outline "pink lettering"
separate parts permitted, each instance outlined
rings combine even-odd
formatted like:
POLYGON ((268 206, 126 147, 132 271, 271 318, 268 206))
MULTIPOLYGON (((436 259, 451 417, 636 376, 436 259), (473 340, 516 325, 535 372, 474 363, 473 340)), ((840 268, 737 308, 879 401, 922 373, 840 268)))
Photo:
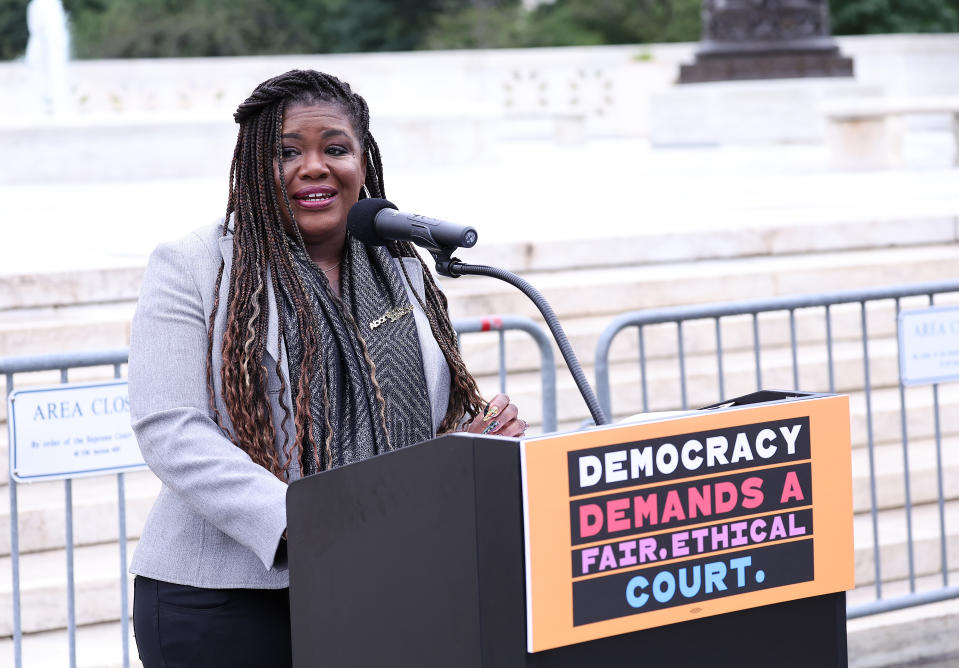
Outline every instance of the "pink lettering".
POLYGON ((674 519, 683 520, 686 518, 682 503, 676 490, 670 490, 667 495, 662 517, 662 522, 667 522, 674 519))
POLYGON ((602 528, 603 522, 603 513, 601 508, 596 504, 585 504, 580 507, 579 517, 580 535, 584 537, 592 536, 598 534, 602 528))
POLYGON ((629 498, 621 498, 608 501, 606 505, 608 528, 609 532, 616 532, 630 529, 630 521, 626 517, 626 512, 630 506, 630 502, 629 498))
POLYGON ((738 493, 734 484, 728 481, 722 481, 715 484, 715 509, 717 513, 727 513, 734 509, 738 500, 738 493))

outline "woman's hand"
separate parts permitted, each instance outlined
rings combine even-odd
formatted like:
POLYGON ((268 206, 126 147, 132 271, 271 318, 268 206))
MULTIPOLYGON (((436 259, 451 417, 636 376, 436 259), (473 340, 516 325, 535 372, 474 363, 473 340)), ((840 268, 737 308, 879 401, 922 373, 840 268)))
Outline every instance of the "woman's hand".
POLYGON ((505 394, 497 394, 487 405, 485 413, 477 416, 462 429, 468 433, 491 434, 512 437, 519 437, 524 435, 529 423, 518 417, 518 409, 505 394))

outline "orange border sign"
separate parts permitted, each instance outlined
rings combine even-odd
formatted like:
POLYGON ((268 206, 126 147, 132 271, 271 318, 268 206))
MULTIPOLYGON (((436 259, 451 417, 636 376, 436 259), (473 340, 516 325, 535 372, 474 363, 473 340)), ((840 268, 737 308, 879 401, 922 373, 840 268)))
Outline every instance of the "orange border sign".
POLYGON ((527 645, 532 652, 723 613, 850 589, 854 586, 851 471, 848 397, 821 395, 805 399, 697 412, 670 419, 525 440, 521 445, 526 553, 527 645))

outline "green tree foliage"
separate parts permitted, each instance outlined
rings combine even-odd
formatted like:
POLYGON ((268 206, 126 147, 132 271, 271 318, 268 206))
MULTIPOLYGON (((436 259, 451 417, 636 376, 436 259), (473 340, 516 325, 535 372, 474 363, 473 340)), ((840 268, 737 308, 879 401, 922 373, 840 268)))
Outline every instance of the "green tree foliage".
POLYGON ((26 8, 29 0, 0 0, 0 58, 5 60, 15 58, 23 55, 25 51, 28 37, 26 22, 26 8))
MULTIPOLYGON (((75 54, 79 58, 104 58, 236 55, 268 52, 284 17, 281 12, 263 10, 262 4, 254 1, 214 2, 199 0, 67 0, 64 4, 69 14, 75 54)), ((296 30, 291 25, 285 32, 296 30)))
POLYGON ((701 30, 700 12, 701 0, 557 0, 539 6, 532 12, 523 9, 518 2, 500 2, 491 7, 469 7, 457 13, 439 18, 425 43, 428 48, 476 48, 622 44, 681 41, 698 41, 701 30))
MULTIPOLYGON (((701 0, 551 0, 530 11, 517 0, 62 0, 70 18, 74 55, 79 58, 205 56, 384 51, 430 48, 481 48, 693 41, 699 40, 701 0)), ((832 27, 835 34, 918 32, 959 32, 959 0, 831 0, 832 27)), ((26 14, 27 0, 0 0, 0 60, 22 56, 27 43, 26 14)))
POLYGON ((910 33, 928 33, 959 32, 959 0, 830 0, 831 26, 833 34, 849 35, 858 34, 910 33))
POLYGON ((70 15, 76 55, 81 58, 208 56, 408 50, 417 48, 438 16, 468 6, 468 0, 268 0, 66 0, 64 4, 70 15))
MULTIPOLYGON (((431 48, 475 48, 545 46, 696 40, 699 34, 699 0, 558 0, 528 12, 515 0, 62 0, 69 15, 75 58, 175 57, 385 51, 431 48)), ((10 58, 23 52, 26 42, 25 9, 28 0, 0 0, 0 25, 10 25, 0 33, 0 56, 10 58)))
POLYGON ((552 4, 539 6, 532 17, 535 28, 532 37, 535 44, 546 46, 569 44, 615 44, 683 41, 698 41, 701 32, 700 15, 701 0, 634 0, 627 2, 620 0, 557 0, 552 4))
POLYGON ((387 2, 379 0, 323 0, 315 4, 327 6, 321 11, 320 21, 327 15, 333 20, 329 26, 332 30, 328 35, 328 40, 323 51, 332 52, 399 51, 419 48, 427 33, 439 17, 449 13, 454 13, 471 5, 470 0, 391 0, 387 2))
POLYGON ((512 47, 522 46, 526 44, 529 27, 528 13, 517 0, 493 1, 475 1, 460 10, 439 15, 420 46, 427 49, 463 49, 512 47))

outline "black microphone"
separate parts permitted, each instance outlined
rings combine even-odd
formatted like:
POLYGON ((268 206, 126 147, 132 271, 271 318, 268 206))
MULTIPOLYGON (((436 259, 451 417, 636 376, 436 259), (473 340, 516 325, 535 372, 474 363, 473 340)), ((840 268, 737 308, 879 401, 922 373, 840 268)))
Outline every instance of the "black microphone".
POLYGON ((376 198, 367 198, 358 201, 349 211, 347 224, 349 231, 360 240, 371 245, 384 245, 389 241, 409 241, 430 250, 450 251, 460 247, 468 248, 474 246, 479 238, 474 227, 461 225, 416 214, 412 214, 398 211, 395 205, 387 200, 376 198))

